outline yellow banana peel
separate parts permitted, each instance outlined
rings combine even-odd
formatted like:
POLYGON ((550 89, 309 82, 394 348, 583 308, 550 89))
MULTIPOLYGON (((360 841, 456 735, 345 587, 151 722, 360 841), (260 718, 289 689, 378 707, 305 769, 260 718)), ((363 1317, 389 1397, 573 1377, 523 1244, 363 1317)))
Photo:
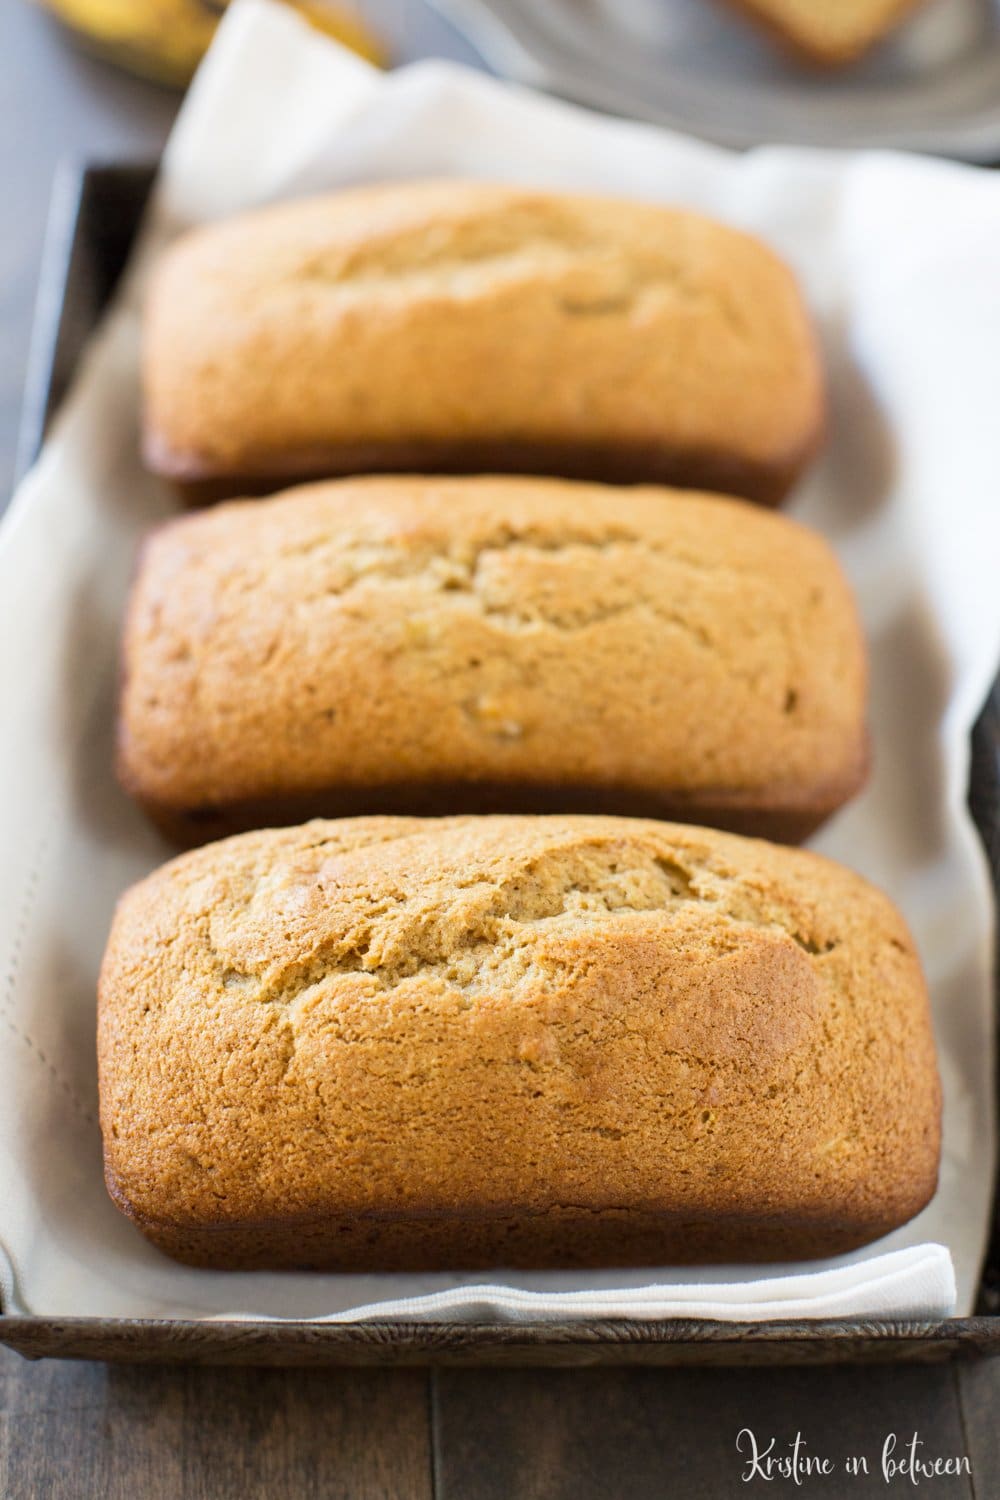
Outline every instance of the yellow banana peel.
MULTIPOLYGON (((162 82, 182 86, 188 82, 210 41, 228 0, 41 0, 45 5, 95 49, 125 66, 162 82)), ((383 64, 386 58, 380 40, 352 8, 333 0, 285 0, 314 26, 374 63, 383 64)))

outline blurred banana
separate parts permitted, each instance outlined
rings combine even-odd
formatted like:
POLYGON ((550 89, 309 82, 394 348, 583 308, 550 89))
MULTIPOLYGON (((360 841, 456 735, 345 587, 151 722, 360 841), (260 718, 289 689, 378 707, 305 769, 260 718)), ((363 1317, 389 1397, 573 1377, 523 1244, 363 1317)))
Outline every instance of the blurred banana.
MULTIPOLYGON (((187 83, 211 39, 228 0, 40 0, 96 50, 123 65, 159 81, 181 86, 187 83)), ((373 62, 382 63, 385 55, 379 40, 352 7, 333 0, 285 0, 319 29, 373 62)))

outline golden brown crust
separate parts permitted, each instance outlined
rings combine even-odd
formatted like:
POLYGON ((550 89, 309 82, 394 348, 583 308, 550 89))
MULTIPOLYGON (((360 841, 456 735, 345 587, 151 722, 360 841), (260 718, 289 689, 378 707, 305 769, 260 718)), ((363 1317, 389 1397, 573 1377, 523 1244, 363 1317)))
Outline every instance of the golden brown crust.
POLYGON ((127 613, 119 743, 120 779, 160 823, 190 842, 252 824, 354 812, 593 810, 667 814, 783 837, 803 837, 858 789, 866 774, 866 657, 851 593, 826 542, 804 528, 739 501, 650 489, 619 491, 557 480, 393 478, 324 483, 265 502, 237 503, 171 522, 147 542, 127 613))
POLYGON ((101 1114, 109 1186, 118 1204, 167 1252, 201 1265, 342 1268, 680 1262, 693 1259, 790 1258, 833 1253, 880 1236, 917 1212, 935 1191, 941 1100, 925 988, 909 932, 888 900, 853 874, 817 856, 701 829, 617 818, 447 818, 439 820, 372 818, 253 833, 179 857, 127 893, 120 904, 101 971, 99 1012, 101 1114))
POLYGON ((655 484, 738 496, 772 508, 781 504, 792 481, 819 447, 819 436, 809 449, 799 451, 793 460, 753 468, 726 451, 687 452, 681 457, 660 448, 587 443, 469 442, 446 440, 432 444, 411 442, 335 448, 287 455, 269 472, 203 476, 201 468, 159 448, 153 439, 144 444, 147 466, 171 479, 182 504, 197 508, 237 496, 265 496, 289 484, 354 474, 411 473, 462 475, 503 474, 558 477, 623 485, 655 484))
POLYGON ((725 0, 726 4, 750 19, 784 50, 802 61, 823 68, 838 68, 855 62, 883 40, 925 0, 837 0, 833 3, 818 3, 814 0, 725 0))
POLYGON ((527 470, 591 478, 703 485, 777 503, 812 456, 822 436, 824 403, 816 341, 792 275, 772 253, 754 239, 694 214, 626 201, 566 196, 469 181, 380 186, 278 205, 188 234, 166 253, 150 286, 144 342, 145 454, 158 473, 191 484, 281 483, 315 475, 409 467, 454 471, 527 470))
POLYGON ((444 782, 440 781, 381 783, 376 787, 341 786, 314 793, 268 797, 184 810, 141 797, 125 771, 120 779, 166 838, 184 849, 256 828, 288 826, 315 817, 352 817, 370 814, 376 802, 380 815, 441 816, 446 814, 557 813, 616 815, 689 822, 788 844, 804 843, 854 793, 868 771, 867 743, 849 774, 841 782, 799 788, 772 784, 758 790, 735 788, 696 791, 640 790, 590 784, 513 781, 444 782))

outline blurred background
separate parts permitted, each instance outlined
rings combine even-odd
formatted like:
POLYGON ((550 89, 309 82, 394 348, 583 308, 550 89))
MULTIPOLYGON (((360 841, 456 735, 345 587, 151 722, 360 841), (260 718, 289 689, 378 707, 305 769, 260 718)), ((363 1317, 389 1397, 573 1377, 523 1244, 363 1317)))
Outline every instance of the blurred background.
MULTIPOLYGON (((1000 0, 285 0, 318 27, 382 66, 433 56, 459 60, 599 108, 652 121, 736 148, 782 142, 826 146, 910 147, 981 163, 1000 163, 1000 0)), ((60 209, 59 175, 85 162, 154 161, 166 137, 187 83, 226 8, 227 0, 0 0, 0 188, 3 192, 4 231, 0 238, 0 505, 8 498, 16 464, 16 439, 46 220, 60 209)))
MULTIPOLYGON (((183 96, 178 83, 188 75, 224 6, 187 0, 54 0, 51 11, 36 0, 0 0, 0 186, 3 228, 0 234, 0 511, 9 499, 16 470, 16 446, 45 230, 50 211, 59 212, 58 177, 86 162, 153 161, 162 147, 183 96)), ((363 6, 333 5, 320 18, 364 50, 400 63, 431 54, 477 64, 480 54, 424 0, 364 0, 363 6)))

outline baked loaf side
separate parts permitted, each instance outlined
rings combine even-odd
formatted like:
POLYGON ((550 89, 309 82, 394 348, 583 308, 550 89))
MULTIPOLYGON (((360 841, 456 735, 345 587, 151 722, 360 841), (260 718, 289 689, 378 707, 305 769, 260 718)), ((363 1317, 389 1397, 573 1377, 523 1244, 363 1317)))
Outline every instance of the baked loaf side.
POLYGON ((556 195, 483 183, 443 182, 373 187, 274 206, 188 234, 165 254, 149 293, 144 339, 145 453, 151 467, 177 480, 210 484, 213 498, 308 477, 385 469, 478 472, 509 470, 627 481, 673 481, 778 502, 818 446, 823 422, 823 392, 814 335, 790 270, 757 240, 697 215, 628 201, 556 195))
POLYGON ((815 0, 727 0, 728 4, 761 25, 777 43, 805 60, 826 67, 844 66, 857 60, 882 40, 921 4, 924 0, 835 0, 831 3, 819 3, 815 0))
POLYGON ((880 1236, 915 1214, 934 1192, 938 1162, 940 1097, 925 988, 909 932, 889 901, 857 876, 817 856, 696 828, 614 818, 361 819, 252 833, 180 857, 129 891, 119 905, 101 973, 99 1011, 100 1089, 107 1181, 115 1201, 158 1246, 200 1266, 359 1268, 614 1264, 813 1257, 845 1251, 880 1236))
POLYGON ((187 841, 312 816, 364 812, 611 810, 673 816, 794 840, 804 836, 857 789, 866 773, 866 656, 851 594, 825 541, 785 518, 735 500, 650 489, 618 490, 551 480, 393 478, 327 482, 268 501, 231 504, 169 523, 147 543, 126 619, 119 755, 121 779, 166 830, 187 841))

